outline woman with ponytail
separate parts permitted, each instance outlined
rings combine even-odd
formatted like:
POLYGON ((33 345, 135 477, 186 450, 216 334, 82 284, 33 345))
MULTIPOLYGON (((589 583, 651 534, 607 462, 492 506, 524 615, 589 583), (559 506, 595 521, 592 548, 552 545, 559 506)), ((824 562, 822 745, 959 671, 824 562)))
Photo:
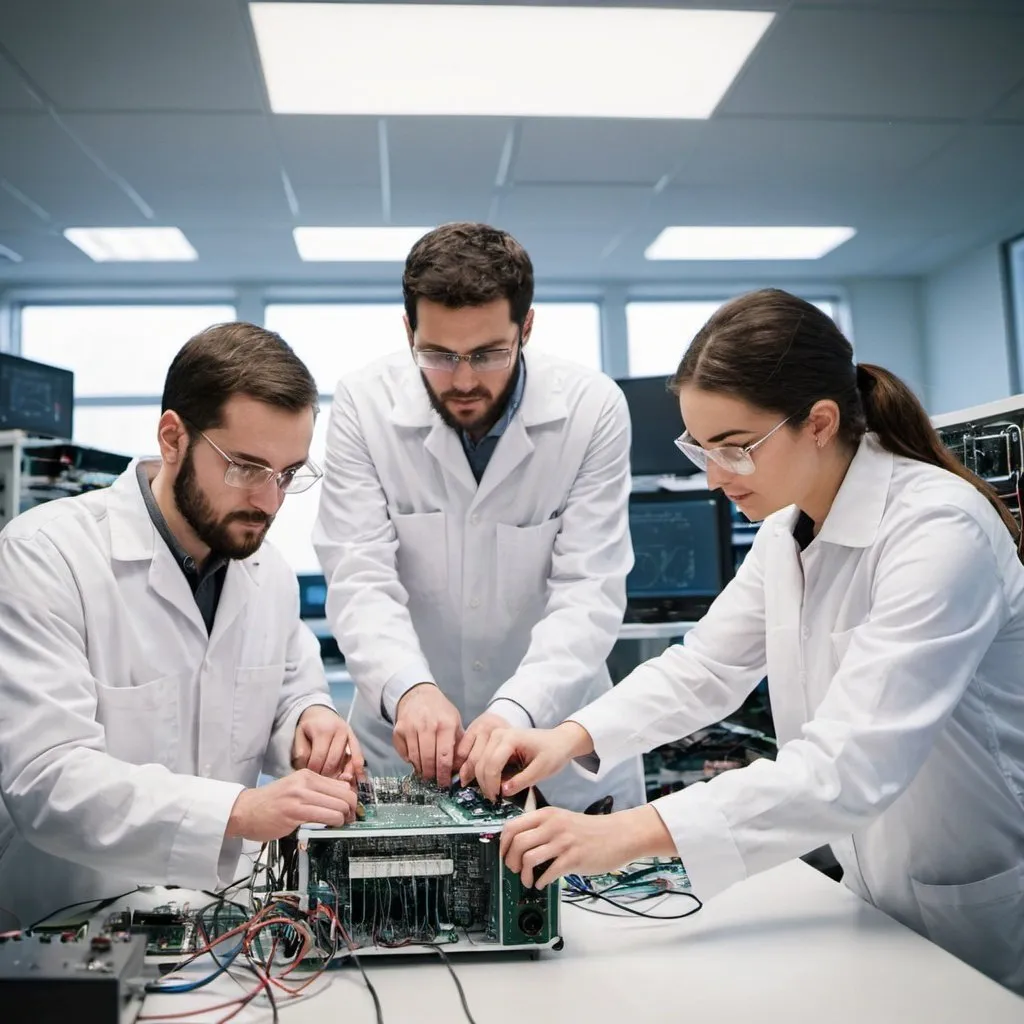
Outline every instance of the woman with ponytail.
POLYGON ((555 729, 496 732, 473 770, 486 793, 512 795, 578 759, 580 769, 602 773, 629 756, 694 732, 732 713, 766 673, 780 747, 776 761, 763 760, 640 807, 597 818, 548 808, 507 823, 501 844, 507 863, 531 885, 538 864, 541 885, 566 872, 602 872, 642 856, 679 855, 700 897, 709 897, 746 877, 830 843, 854 892, 1009 987, 1024 995, 1024 570, 1018 557, 1018 526, 991 489, 947 453, 919 402, 899 379, 881 367, 855 364, 851 347, 829 316, 783 290, 765 290, 742 296, 717 311, 688 348, 673 381, 686 430, 676 443, 753 520, 765 520, 736 576, 682 645, 671 648, 555 729), (502 786, 501 771, 511 759, 527 766, 502 786))

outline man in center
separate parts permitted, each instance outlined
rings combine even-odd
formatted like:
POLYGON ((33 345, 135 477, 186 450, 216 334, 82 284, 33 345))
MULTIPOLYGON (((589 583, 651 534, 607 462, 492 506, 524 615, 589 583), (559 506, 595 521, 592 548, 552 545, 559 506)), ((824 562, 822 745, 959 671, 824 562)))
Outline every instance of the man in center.
MULTIPOLYGON (((626 576, 633 563, 628 522, 630 422, 625 400, 613 381, 601 373, 527 348, 533 323, 533 268, 527 252, 507 233, 482 224, 459 223, 442 226, 419 239, 407 258, 402 281, 410 353, 384 358, 340 381, 335 395, 328 434, 325 476, 314 543, 328 583, 327 617, 358 689, 351 720, 373 774, 402 773, 402 760, 445 787, 462 766, 469 770, 495 727, 552 727, 612 685, 605 664, 624 614, 626 576)), ((598 784, 567 770, 546 783, 545 797, 559 806, 581 809, 610 793, 618 809, 644 801, 640 761, 634 758, 598 784)))

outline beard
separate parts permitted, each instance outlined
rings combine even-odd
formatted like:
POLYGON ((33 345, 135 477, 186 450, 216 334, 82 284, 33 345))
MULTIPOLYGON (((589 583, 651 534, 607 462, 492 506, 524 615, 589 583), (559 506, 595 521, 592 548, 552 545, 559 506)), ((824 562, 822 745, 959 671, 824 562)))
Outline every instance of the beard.
POLYGON ((475 420, 465 421, 458 418, 449 410, 445 402, 454 399, 478 398, 486 402, 492 398, 491 393, 482 387, 476 387, 466 392, 450 389, 437 396, 430 386, 425 374, 421 374, 431 405, 445 424, 457 431, 464 431, 482 438, 503 415, 518 382, 522 368, 521 361, 517 352, 515 370, 499 394, 483 411, 475 420))
POLYGON ((211 555, 236 560, 245 559, 258 550, 274 518, 256 510, 245 512, 233 512, 218 518, 212 506, 196 480, 191 447, 173 484, 174 500, 182 517, 200 540, 210 549, 211 555), (230 525, 235 522, 266 524, 259 532, 247 533, 240 539, 235 538, 230 531, 230 525))

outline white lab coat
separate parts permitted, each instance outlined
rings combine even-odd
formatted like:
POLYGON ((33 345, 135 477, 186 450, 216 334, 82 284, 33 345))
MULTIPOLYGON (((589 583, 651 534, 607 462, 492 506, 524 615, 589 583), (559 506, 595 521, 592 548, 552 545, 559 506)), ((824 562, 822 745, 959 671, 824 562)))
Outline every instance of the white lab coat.
POLYGON ((746 877, 830 842, 850 887, 862 897, 1010 987, 1024 994, 1024 572, 1009 534, 988 502, 970 485, 947 471, 889 454, 870 436, 863 440, 820 533, 801 554, 792 534, 797 510, 785 509, 766 520, 738 574, 684 643, 636 670, 611 693, 573 717, 592 734, 602 770, 624 757, 702 728, 733 711, 767 671, 780 754, 655 802, 699 893, 707 897, 746 877))
MULTIPOLYGON (((522 402, 499 441, 478 487, 459 437, 432 409, 419 371, 407 353, 380 361, 338 384, 328 432, 325 478, 314 542, 329 585, 326 614, 358 689, 350 721, 364 746, 371 769, 378 774, 407 771, 391 745, 392 728, 382 715, 382 696, 390 680, 435 680, 469 724, 497 698, 512 698, 540 726, 552 726, 611 686, 605 660, 616 638, 625 607, 625 578, 632 564, 628 517, 630 423, 622 392, 604 375, 526 348, 527 379, 522 402)), ((618 808, 643 802, 640 760, 635 757, 601 785, 566 771, 542 788, 549 801, 579 809, 610 792, 618 808)))
POLYGON ((117 895, 141 883, 211 889, 236 869, 240 843, 223 839, 229 813, 241 789, 255 785, 260 772, 287 773, 297 716, 311 704, 331 705, 315 638, 299 620, 297 582, 280 555, 265 543, 250 559, 230 563, 210 636, 183 573, 154 526, 145 507, 133 464, 109 489, 42 505, 13 520, 0 537, 0 905, 17 914, 23 926, 65 903, 117 895))

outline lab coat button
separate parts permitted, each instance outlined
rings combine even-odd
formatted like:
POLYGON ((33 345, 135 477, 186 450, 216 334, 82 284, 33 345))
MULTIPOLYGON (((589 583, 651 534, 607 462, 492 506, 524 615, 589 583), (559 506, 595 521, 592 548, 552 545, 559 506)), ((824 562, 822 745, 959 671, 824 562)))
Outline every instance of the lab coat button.
POLYGON ((210 777, 211 771, 211 764, 205 764, 202 769, 202 776, 208 778, 210 777))
POLYGON ((471 608, 478 608, 480 605, 480 600, 476 597, 472 597, 469 603, 471 608))
POLYGON ((473 669, 477 671, 482 671, 484 666, 481 661, 478 660, 473 663, 473 669))
POLYGON ((470 523, 474 525, 478 524, 479 520, 479 515, 474 513, 470 517, 470 523))

